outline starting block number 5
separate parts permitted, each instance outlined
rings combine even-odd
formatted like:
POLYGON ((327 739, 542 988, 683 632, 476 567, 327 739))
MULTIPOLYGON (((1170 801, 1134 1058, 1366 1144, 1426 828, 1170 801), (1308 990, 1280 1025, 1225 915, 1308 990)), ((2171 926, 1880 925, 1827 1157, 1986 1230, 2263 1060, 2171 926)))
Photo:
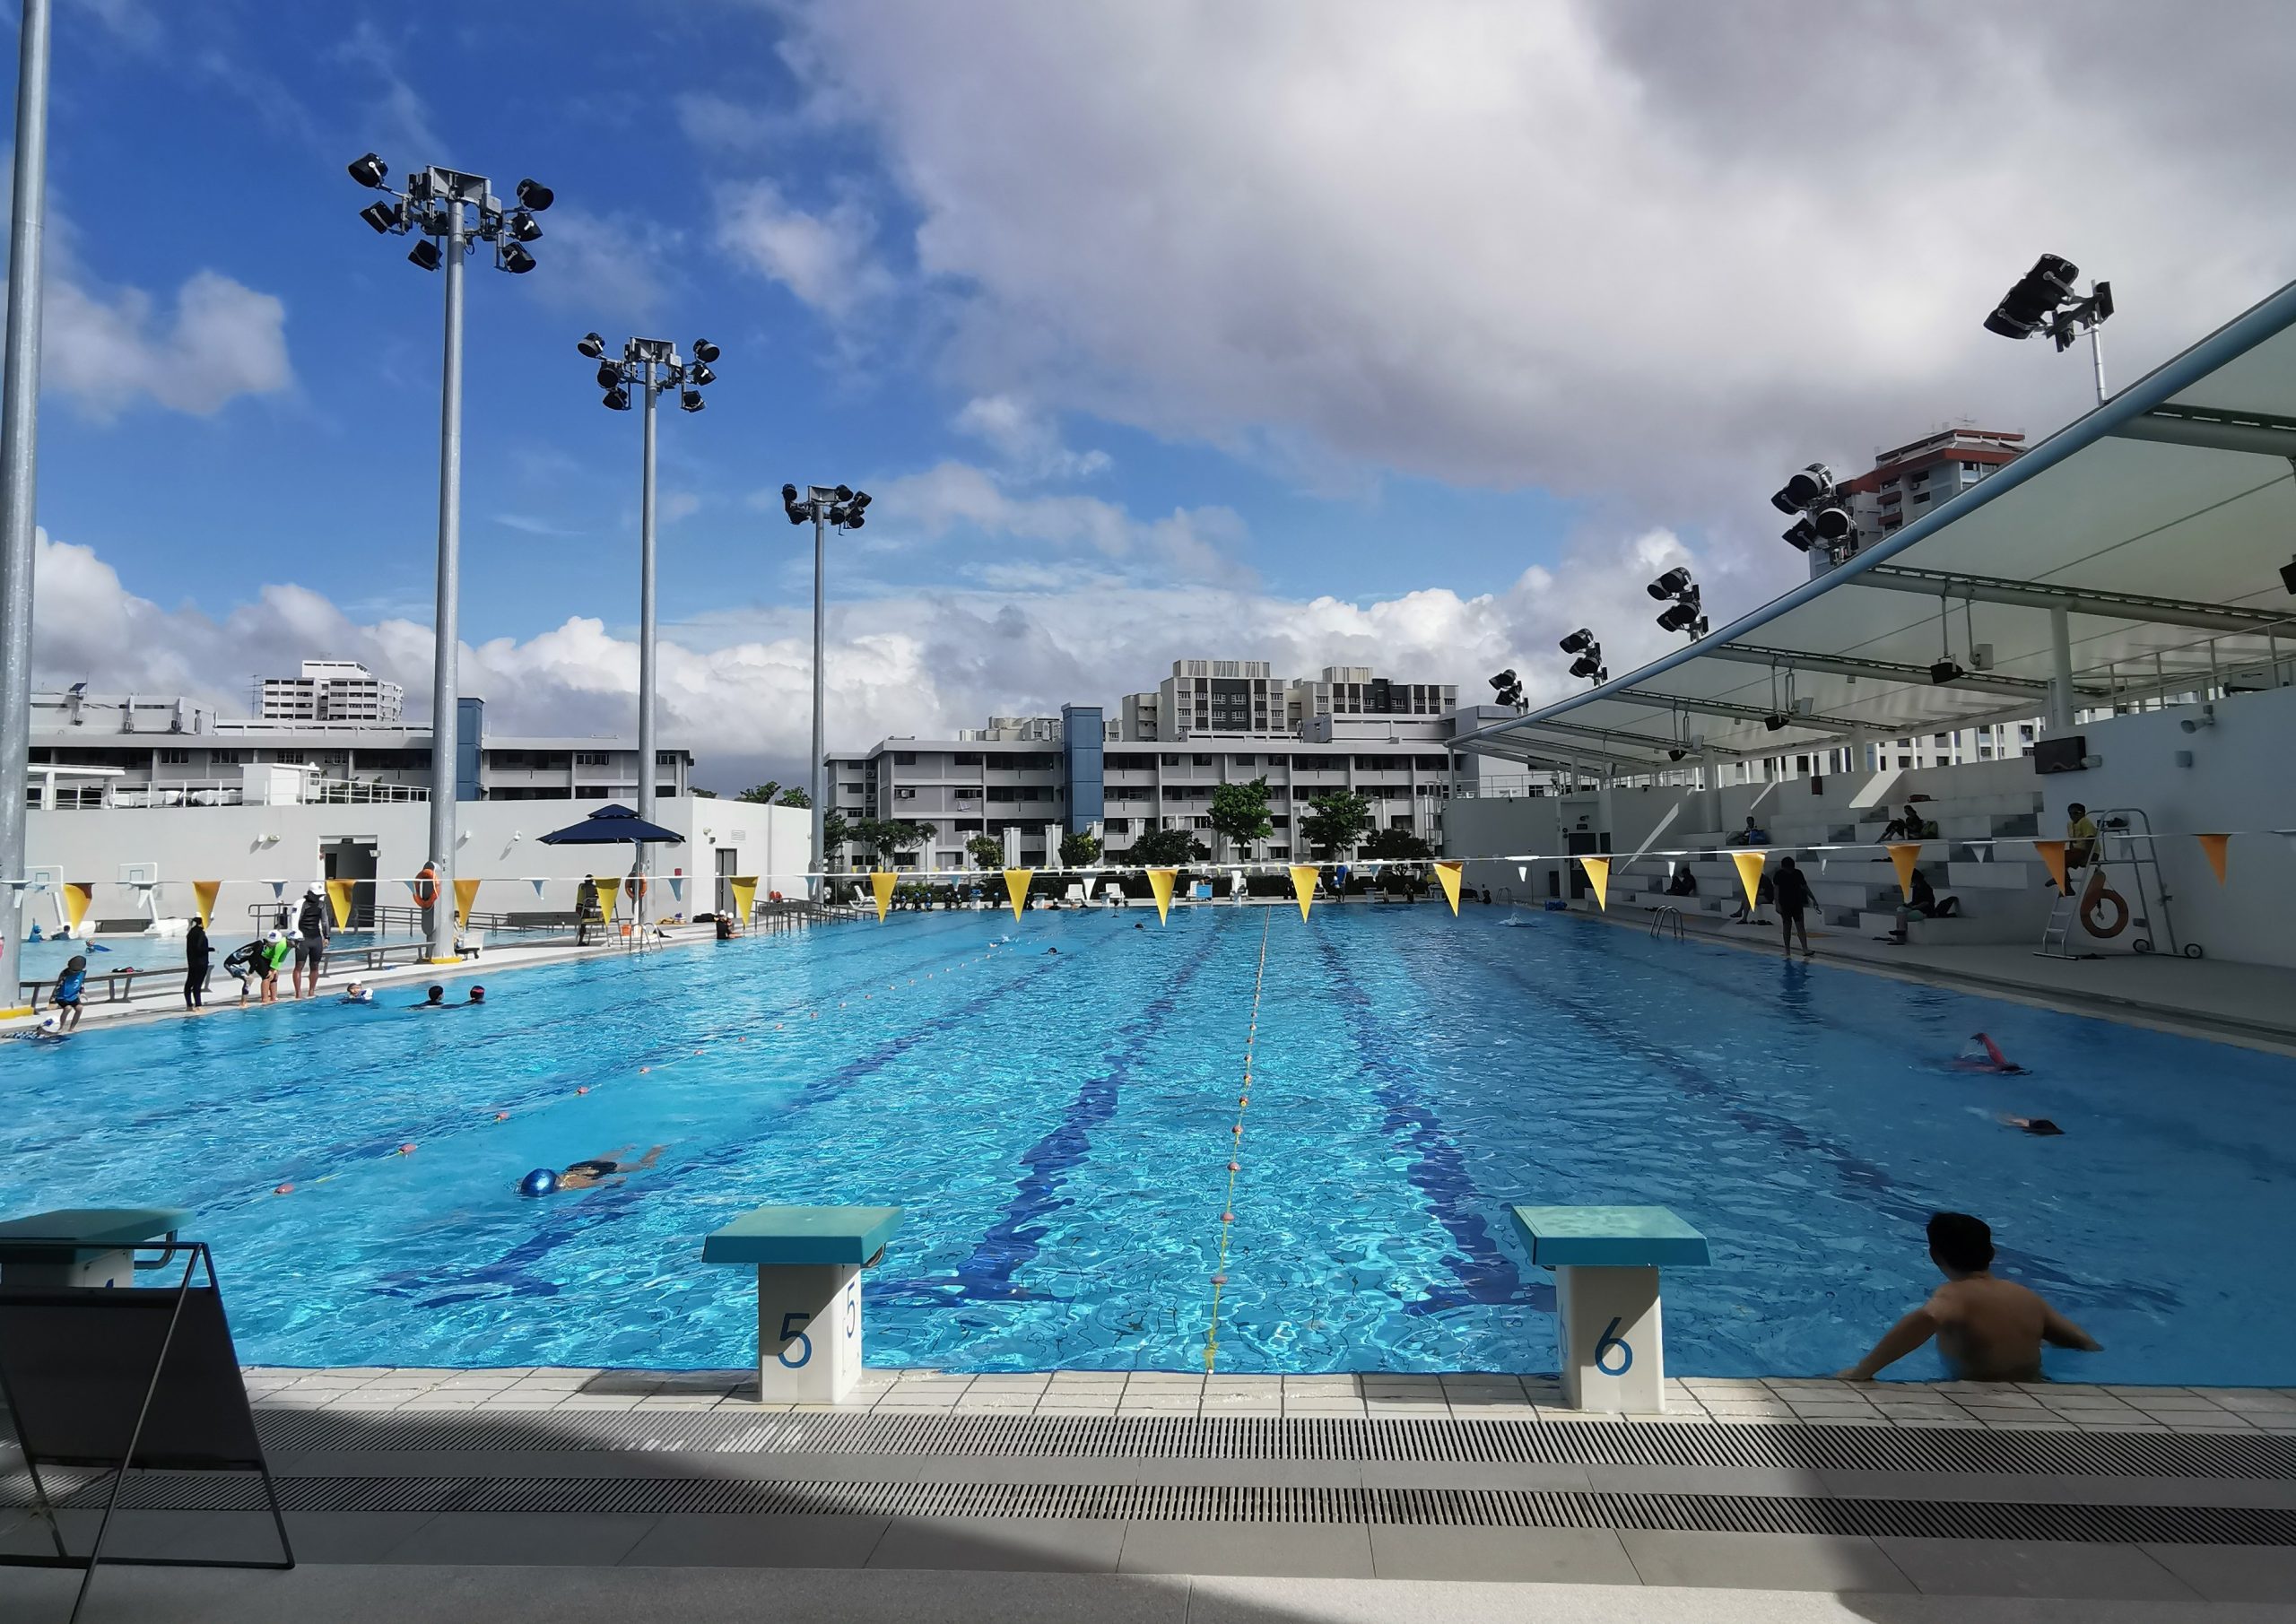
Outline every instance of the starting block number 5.
POLYGON ((1595 1350, 1596 1368, 1604 1374, 1615 1377, 1623 1376, 1632 1368, 1633 1355, 1631 1345, 1616 1335, 1622 1323, 1621 1316, 1613 1316, 1596 1342, 1595 1350), (1617 1357, 1615 1366, 1609 1361, 1613 1351, 1617 1357))
POLYGON ((780 1338, 784 1345, 778 1356, 780 1365, 790 1369, 801 1368, 809 1363, 813 1350, 811 1342, 804 1329, 813 1316, 806 1311, 787 1311, 782 1317, 780 1338))

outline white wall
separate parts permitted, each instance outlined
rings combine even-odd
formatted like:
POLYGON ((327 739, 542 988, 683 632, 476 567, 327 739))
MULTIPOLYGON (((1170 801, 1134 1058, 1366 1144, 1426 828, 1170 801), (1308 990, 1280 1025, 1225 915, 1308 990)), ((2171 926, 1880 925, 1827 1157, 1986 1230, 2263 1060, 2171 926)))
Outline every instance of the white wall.
MULTIPOLYGON (((123 864, 157 864, 159 913, 182 917, 194 913, 193 881, 222 880, 215 916, 225 928, 243 927, 248 905, 271 899, 273 881, 296 890, 321 875, 320 847, 346 838, 377 846, 378 900, 395 907, 411 901, 402 881, 420 870, 428 847, 429 806, 410 803, 366 806, 309 805, 63 809, 29 813, 29 862, 33 868, 57 867, 67 882, 96 882, 89 916, 99 920, 136 917, 145 911, 137 890, 118 882, 123 864)), ((597 801, 551 800, 460 803, 457 873, 484 881, 474 905, 479 911, 570 910, 581 877, 628 873, 630 847, 544 846, 537 838, 598 810, 597 801), (545 880, 539 900, 531 879, 545 880)), ((679 904, 657 898, 656 913, 710 908, 719 849, 733 852, 732 872, 761 876, 759 893, 801 894, 810 860, 810 812, 694 797, 661 800, 657 821, 687 837, 686 844, 657 849, 655 873, 700 881, 679 904)), ((57 920, 56 899, 41 896, 26 908, 25 917, 52 930, 57 920)))
MULTIPOLYGON (((2159 855, 2178 939, 2202 943, 2209 958, 2296 968, 2296 930, 2292 930, 2290 902, 2296 895, 2296 838, 2266 832, 2296 825, 2296 688, 2231 696, 2214 702, 2215 725, 2184 734, 2179 723, 2202 717, 2198 704, 2085 724, 2089 751, 2103 764, 2087 771, 2035 778, 2045 796, 2040 831, 2048 838, 2063 835, 2067 802, 2080 801, 2094 813, 2113 807, 2141 807, 2158 834, 2188 837, 2160 841, 2159 855), (2221 888, 2192 834, 2232 832, 2228 856, 2227 881, 2221 888), (2187 751, 2192 765, 2179 765, 2178 755, 2187 751)), ((2108 863, 2108 881, 2136 908, 2126 872, 2108 863)), ((2090 951, 2123 950, 2138 933, 2134 927, 2113 942, 2085 941, 2090 951)), ((2165 939, 2155 931, 2156 948, 2166 951, 2165 939)))

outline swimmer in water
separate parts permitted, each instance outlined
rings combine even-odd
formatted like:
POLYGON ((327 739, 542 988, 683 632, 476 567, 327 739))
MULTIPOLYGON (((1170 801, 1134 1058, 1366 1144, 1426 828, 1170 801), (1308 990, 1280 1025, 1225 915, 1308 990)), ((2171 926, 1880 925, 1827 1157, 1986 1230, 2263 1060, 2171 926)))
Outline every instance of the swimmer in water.
POLYGON ((483 1005, 485 999, 485 988, 482 986, 474 986, 470 990, 467 1000, 467 1005, 483 1005))
POLYGON ((1057 956, 1059 950, 1056 947, 1050 947, 1046 950, 1047 956, 1057 956))
POLYGON ((373 1001, 373 990, 362 982, 354 980, 347 986, 341 1001, 359 1004, 371 1004, 373 1001))
POLYGON ((608 1178, 652 1168, 666 1146, 657 1144, 648 1151, 643 1159, 633 1163, 617 1159, 634 1149, 634 1145, 626 1145, 600 1158, 587 1159, 570 1165, 560 1174, 557 1186, 559 1190, 580 1189, 600 1185, 608 1178))
POLYGON ((2025 1074, 2026 1068, 2009 1061, 1992 1039, 1984 1031, 1973 1035, 1960 1055, 1952 1063, 1952 1068, 1957 1071, 2006 1075, 2025 1074))
POLYGON ((2030 1118, 2004 1114, 1996 1119, 2002 1124, 2018 1129, 2031 1136, 2063 1136, 2064 1129, 2048 1118, 2030 1118))
POLYGON ((439 1009, 448 1007, 443 1001, 445 989, 442 986, 434 984, 428 988, 425 999, 420 1003, 410 1007, 423 1010, 439 1009))
POLYGON ((62 1040, 72 1035, 59 1014, 52 1012, 42 1017, 33 1029, 23 1035, 33 1040, 62 1040))

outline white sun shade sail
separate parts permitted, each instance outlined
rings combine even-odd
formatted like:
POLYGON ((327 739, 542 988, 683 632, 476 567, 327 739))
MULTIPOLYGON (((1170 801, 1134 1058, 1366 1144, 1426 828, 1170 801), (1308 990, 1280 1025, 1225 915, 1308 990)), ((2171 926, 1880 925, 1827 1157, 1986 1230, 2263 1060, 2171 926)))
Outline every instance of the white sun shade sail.
POLYGON ((1665 767, 1667 749, 1696 736, 1726 755, 1765 756, 1822 746, 1863 734, 1886 739, 2047 714, 2055 659, 2052 610, 2066 611, 2075 708, 2218 683, 2268 685, 2274 661, 2296 658, 2296 602, 2279 573, 2296 555, 2296 287, 2292 284, 1975 486, 1810 583, 1676 653, 1610 682, 1463 738, 1461 748, 1526 760, 1566 756, 1665 767), (1936 683, 1929 669, 1946 657, 1965 674, 1936 683))

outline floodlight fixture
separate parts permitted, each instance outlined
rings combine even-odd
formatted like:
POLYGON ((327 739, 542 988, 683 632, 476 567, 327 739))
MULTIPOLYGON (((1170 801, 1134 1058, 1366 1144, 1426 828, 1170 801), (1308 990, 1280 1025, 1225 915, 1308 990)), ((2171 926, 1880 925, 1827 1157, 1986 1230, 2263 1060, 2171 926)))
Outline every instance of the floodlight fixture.
POLYGON ((1560 640, 1561 650, 1567 654, 1579 654, 1594 645, 1594 638, 1590 630, 1583 627, 1560 640))
POLYGON ((509 217, 507 226, 509 233, 519 242, 528 242, 541 239, 544 233, 529 212, 521 211, 509 217))
POLYGON ((697 362, 687 369, 686 382, 696 388, 705 386, 716 381, 717 375, 708 365, 697 362))
POLYGON ((1490 685, 1495 690, 1504 690, 1516 682, 1518 675, 1511 668, 1490 678, 1490 685))
POLYGON ((1686 569, 1677 567, 1667 571, 1657 579, 1648 584, 1646 589, 1652 599, 1661 601, 1678 596, 1692 586, 1692 577, 1686 569))
POLYGON ((377 154, 370 151, 346 167, 349 174, 359 185, 371 188, 380 188, 385 186, 388 171, 387 167, 377 154))
POLYGON ((1687 751, 1679 746, 1668 748, 1665 753, 1668 760, 1672 762, 1679 762, 1685 758, 1687 751))
POLYGON ((1829 506, 1817 508, 1808 516, 1819 539, 1830 543, 1838 542, 1848 537, 1854 530, 1854 522, 1848 509, 1838 506, 1829 506))
POLYGON ((578 352, 587 358, 596 360, 604 358, 604 341, 600 334, 594 331, 586 334, 577 343, 578 352))
POLYGON ((1773 732, 1782 731, 1788 724, 1789 717, 1782 713, 1772 712, 1764 718, 1764 725, 1767 731, 1773 732))
POLYGON ((360 218, 370 225, 378 234, 387 234, 397 229, 399 219, 398 205, 395 203, 377 202, 360 211, 360 218))
POLYGON ((2107 398, 2099 328, 2116 311, 2110 282, 2093 280, 2088 297, 2077 295, 2078 267, 2060 256, 2044 254, 1984 320, 1985 329, 2002 336, 2021 340, 2046 331, 2059 353, 2070 347, 2078 334, 2085 331, 2091 339, 2096 388, 2100 404, 2107 398))
POLYGON ((696 339, 690 347, 695 361, 707 364, 720 359, 721 352, 719 347, 707 340, 696 339))
POLYGON ((2292 595, 2296 595, 2296 560, 2292 560, 2290 564, 2281 567, 2279 574, 2284 587, 2292 595))
POLYGON ((627 391, 617 383, 604 394, 602 404, 608 409, 618 412, 630 410, 631 400, 627 391))
POLYGON ((534 256, 519 244, 513 242, 502 246, 499 257, 500 268, 514 274, 524 274, 532 271, 537 263, 534 256))
POLYGON ((600 389, 612 390, 622 383, 622 372, 619 365, 612 361, 603 361, 596 373, 596 380, 600 389))
POLYGON ((1955 682, 1966 674, 1964 668, 1950 657, 1945 657, 1929 665, 1929 675, 1933 684, 1943 685, 1955 682))
POLYGON ((522 208, 531 213, 547 212, 554 200, 554 192, 549 187, 531 178, 521 178, 516 188, 516 195, 522 208))
POLYGON ((1674 604, 1657 617, 1657 622, 1662 630, 1672 632, 1689 630, 1701 620, 1696 602, 1686 601, 1674 604))
POLYGON ((1824 464, 1813 463, 1789 478, 1770 499, 1779 511, 1791 514, 1804 510, 1831 495, 1835 488, 1831 471, 1824 464))
POLYGON ((1782 539, 1800 551, 1806 553, 1817 543, 1820 538, 1814 524, 1808 517, 1803 517, 1781 535, 1782 539))
POLYGON ((681 392, 680 405, 682 410, 690 413, 702 411, 706 404, 700 392, 694 388, 686 388, 681 392))
POLYGON ((868 507, 874 499, 866 491, 856 491, 847 504, 850 512, 855 516, 853 522, 857 524, 860 523, 860 516, 868 507))
POLYGON ((834 488, 834 496, 839 504, 849 503, 854 494, 851 488, 840 483, 834 488))
POLYGON ((443 263, 443 256, 435 242, 427 238, 416 243, 407 255, 408 261, 429 272, 436 272, 443 263))

